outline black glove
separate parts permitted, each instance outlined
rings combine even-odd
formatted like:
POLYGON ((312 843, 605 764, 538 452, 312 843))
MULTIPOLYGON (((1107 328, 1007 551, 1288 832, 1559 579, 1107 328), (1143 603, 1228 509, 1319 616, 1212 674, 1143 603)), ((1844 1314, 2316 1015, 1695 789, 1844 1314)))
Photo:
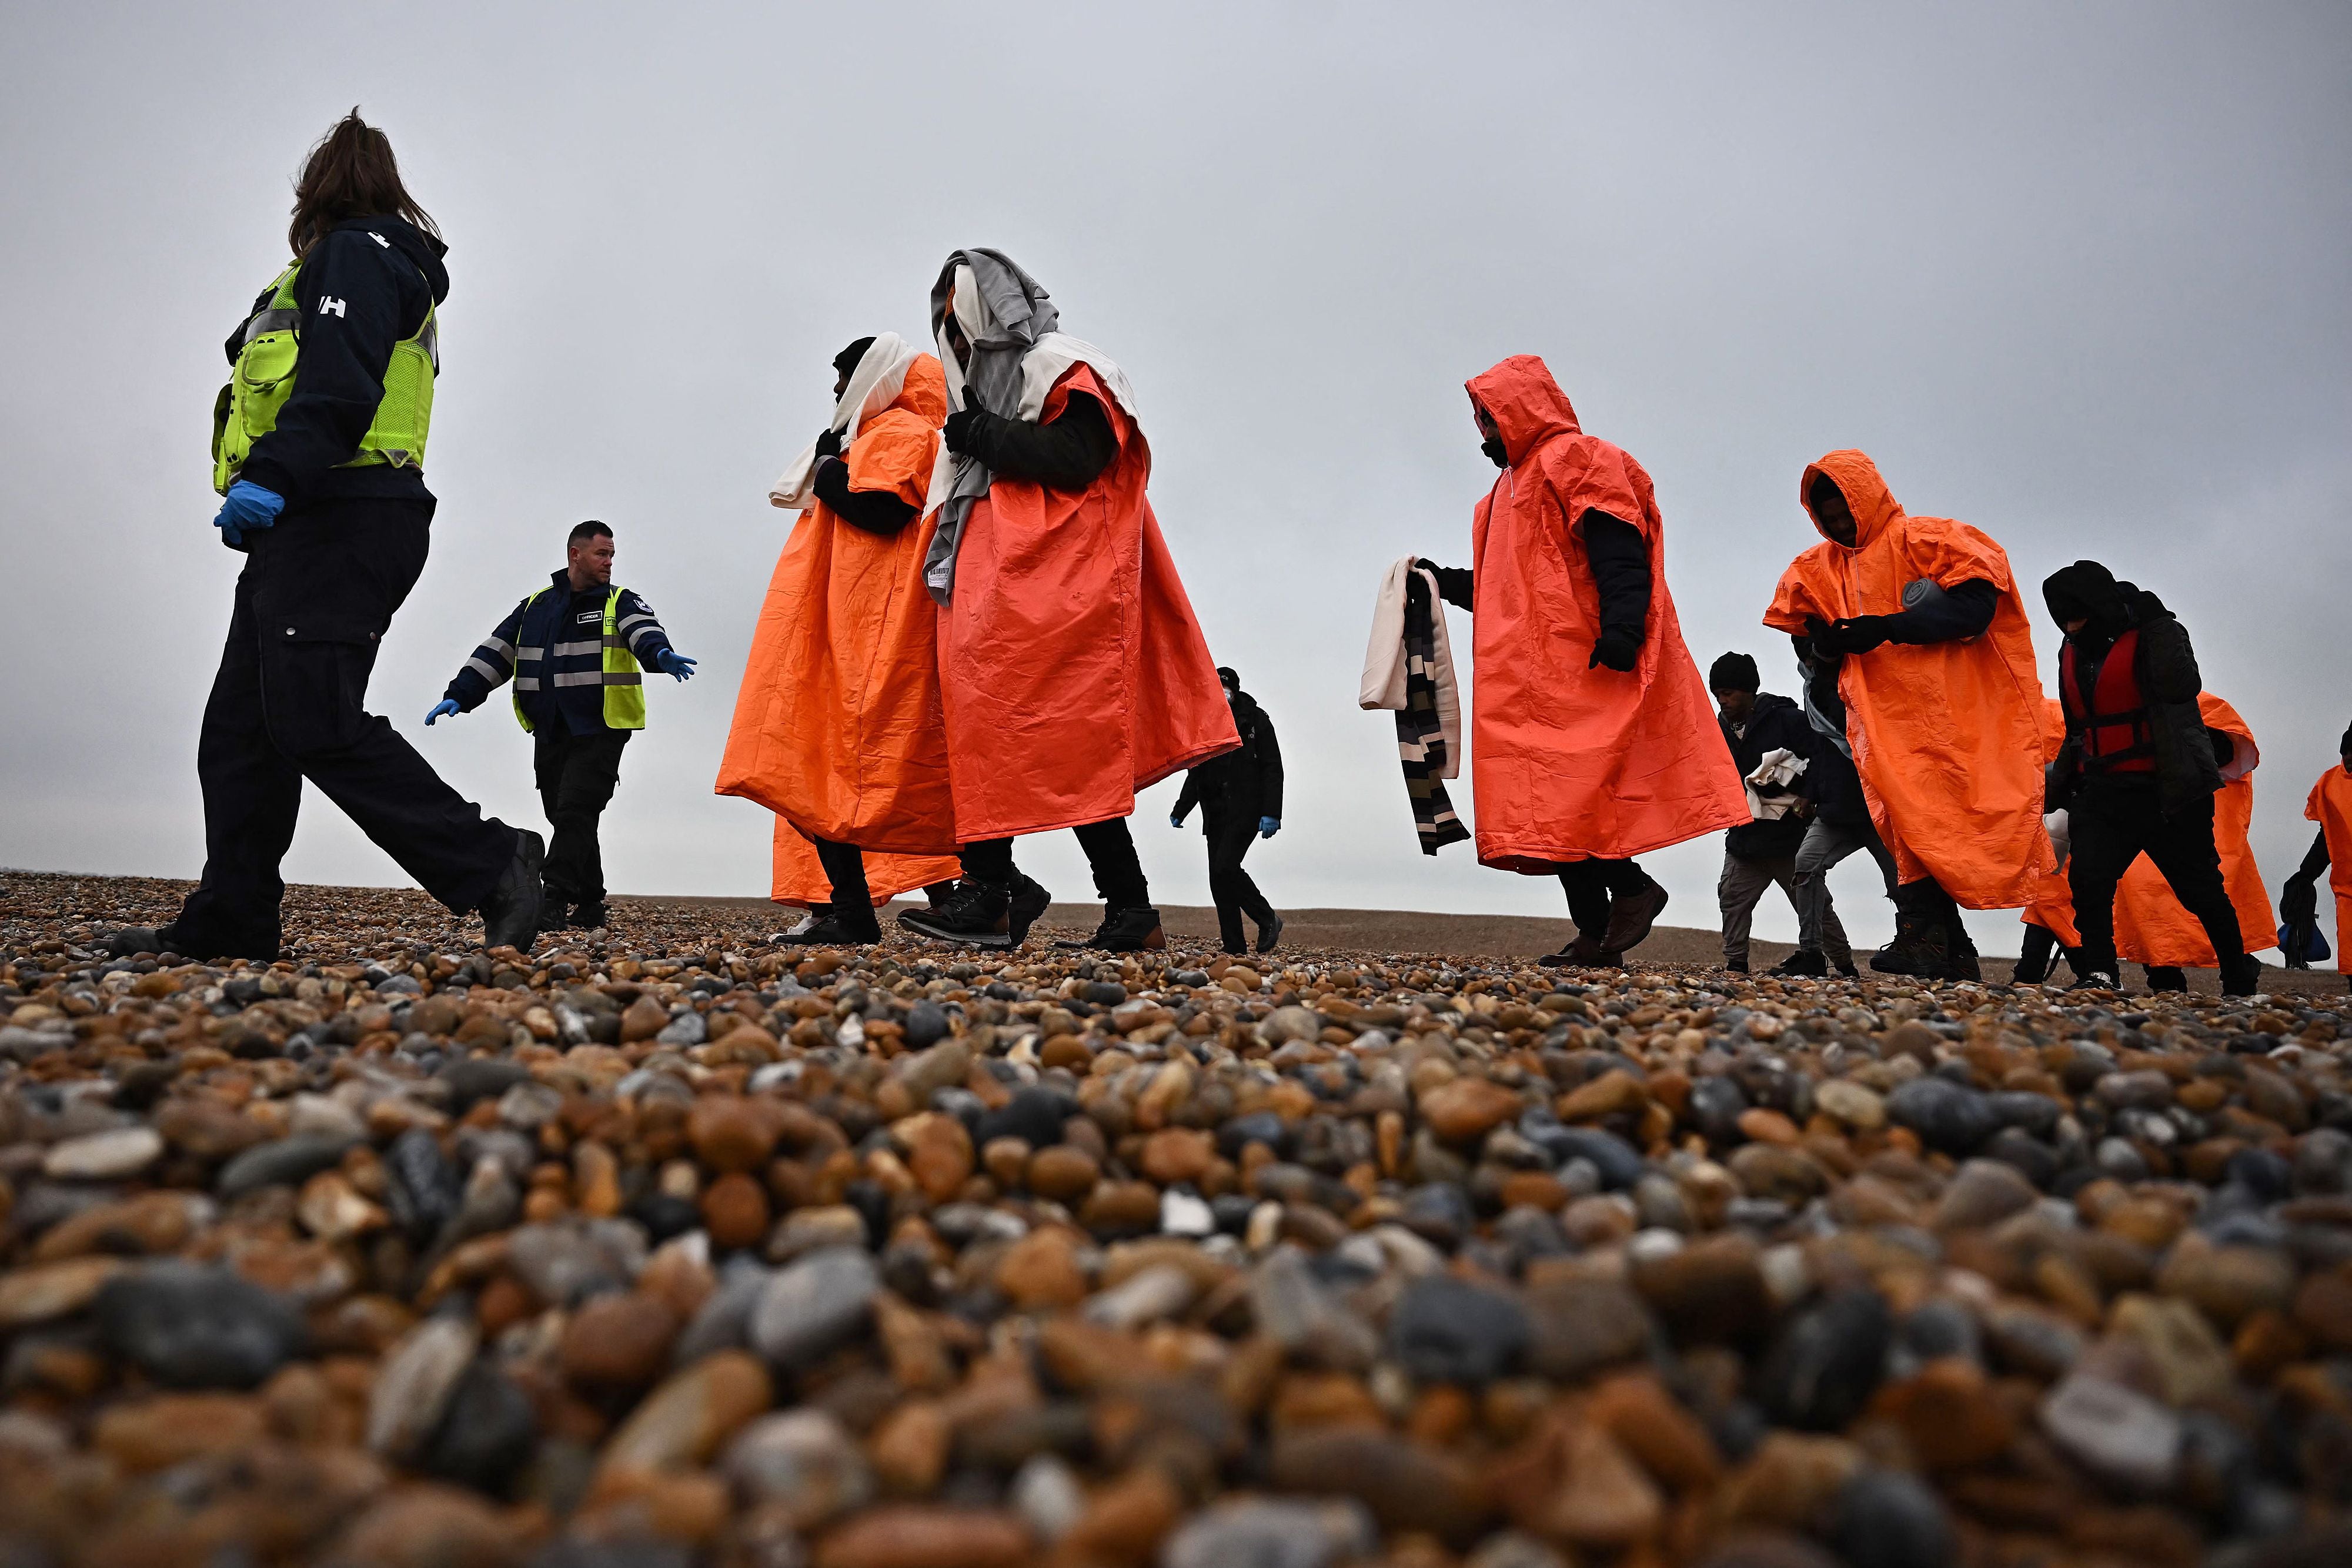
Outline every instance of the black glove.
POLYGON ((1587 668, 1604 666, 1623 673, 1633 672, 1637 666, 1641 642, 1637 635, 1619 628, 1605 629, 1594 645, 1587 668))
POLYGON ((814 450, 817 459, 821 460, 840 455, 844 449, 844 443, 842 433, 828 426, 817 438, 814 450))
POLYGON ((2298 873, 2286 880, 2280 894, 2279 908, 2283 923, 2290 925, 2309 923, 2316 919, 2317 904, 2315 879, 2307 878, 2298 873))
POLYGON ((979 403, 976 390, 967 387, 965 394, 965 407, 949 414, 943 428, 943 439, 949 450, 960 455, 970 454, 972 426, 976 423, 992 417, 979 403))
POLYGON ((1839 619, 1815 637, 1816 644, 1841 655, 1861 654, 1874 650, 1888 641, 1890 616, 1865 615, 1839 619))

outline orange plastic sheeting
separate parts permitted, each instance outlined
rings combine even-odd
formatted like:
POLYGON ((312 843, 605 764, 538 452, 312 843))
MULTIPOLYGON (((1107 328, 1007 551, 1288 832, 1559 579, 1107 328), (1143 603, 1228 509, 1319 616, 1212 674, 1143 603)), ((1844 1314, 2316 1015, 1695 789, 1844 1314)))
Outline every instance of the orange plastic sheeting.
POLYGON ((1700 674, 1685 643, 1666 579, 1662 520, 1646 472, 1622 448, 1581 432, 1570 402, 1538 356, 1510 357, 1465 384, 1500 432, 1510 464, 1474 511, 1474 707, 1471 747, 1478 854, 1482 864, 1538 875, 1569 860, 1631 857, 1751 821, 1743 787, 1700 674), (1598 590, 1576 524, 1588 510, 1600 510, 1639 529, 1648 545, 1653 593, 1637 668, 1626 673, 1590 664, 1601 629, 1598 590))
MULTIPOLYGON (((776 817, 772 852, 772 899, 778 904, 806 907, 828 903, 832 888, 812 842, 782 817, 776 817)), ((869 852, 863 857, 872 902, 877 908, 893 897, 960 876, 960 861, 953 856, 927 856, 869 852)))
POLYGON ((2322 825, 2330 858, 2330 885, 2336 898, 2337 924, 2336 947, 2339 971, 2352 972, 2352 774, 2340 765, 2329 768, 2312 789, 2305 806, 2305 818, 2322 825))
MULTIPOLYGON (((2113 924, 2119 957, 2146 965, 2179 967, 2212 967, 2219 962, 2200 924, 2185 909, 2157 866, 2144 854, 2135 859, 2117 885, 2113 924)), ((2273 911, 2249 840, 2253 794, 2251 767, 2227 781, 2215 796, 2215 838, 2225 883, 2238 916, 2242 944, 2250 954, 2277 946, 2273 911)), ((2079 945, 2069 880, 2063 871, 2044 878, 2023 918, 2053 931, 2065 947, 2079 945)), ((2208 692, 2198 699, 2206 727, 2229 734, 2248 750, 2259 750, 2249 726, 2230 704, 2208 692)), ((2054 701, 2050 706, 2063 726, 2063 716, 2054 701)), ((2053 758, 2058 747, 2053 742, 2047 752, 2053 758)))
MULTIPOLYGON (((873 851, 932 856, 952 854, 958 844, 937 671, 937 612, 921 579, 929 529, 914 523, 886 538, 849 526, 821 501, 803 513, 778 559, 759 619, 716 789, 758 801, 802 832, 873 851)), ((854 489, 887 491, 919 507, 925 497, 946 406, 944 376, 936 357, 916 359, 897 401, 864 423, 845 455, 854 489)))
POLYGON ((1843 449, 1807 466, 1801 480, 1801 503, 1818 472, 1836 483, 1858 525, 1853 548, 1825 539, 1793 560, 1781 579, 1763 623, 1784 632, 1803 632, 1810 621, 1901 612, 1904 587, 1923 578, 1948 590, 1976 579, 1990 582, 2000 595, 1992 622, 1977 637, 1927 645, 1886 644, 1844 661, 1839 689, 1849 711, 1849 737, 1874 822, 1895 856, 1901 882, 1930 876, 1959 904, 1969 908, 2015 908, 2030 903, 2053 859, 2042 822, 2044 706, 2029 623, 2004 550, 1987 535, 1957 520, 1906 515, 1866 454, 1843 449))
POLYGON ((939 656, 957 821, 968 842, 1079 826, 1131 815, 1137 790, 1240 744, 1208 649, 1146 496, 1150 454, 1142 434, 1087 365, 1078 362, 1047 393, 1040 421, 1050 423, 1073 392, 1086 392, 1102 405, 1118 442, 1118 456, 1084 492, 1065 492, 1000 476, 972 508, 961 541, 950 604, 941 612, 939 656))
MULTIPOLYGON (((2119 955, 2135 962, 2172 967, 2212 967, 2218 961, 2201 925, 2182 906, 2154 863, 2142 854, 2129 867, 2118 886, 2115 923, 2119 955)), ((2250 842, 2253 788, 2251 768, 2229 779, 2215 795, 2215 838, 2225 883, 2238 917, 2242 940, 2248 953, 2276 947, 2276 919, 2250 842)), ((2199 701, 2205 726, 2233 737, 2242 749, 2256 747, 2250 727, 2231 706, 2210 693, 2200 693, 2199 701)))

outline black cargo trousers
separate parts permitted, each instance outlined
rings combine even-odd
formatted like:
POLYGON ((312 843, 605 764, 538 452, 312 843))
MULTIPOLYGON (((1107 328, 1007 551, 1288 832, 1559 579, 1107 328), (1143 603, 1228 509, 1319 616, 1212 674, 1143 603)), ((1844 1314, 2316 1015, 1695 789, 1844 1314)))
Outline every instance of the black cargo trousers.
POLYGON ((516 831, 457 794, 383 717, 364 711, 365 693, 381 639, 423 570, 430 544, 431 499, 343 497, 289 507, 274 527, 247 534, 248 558, 236 583, 229 632, 204 716, 198 748, 207 850, 203 879, 173 926, 173 946, 188 956, 275 956, 281 939, 282 860, 295 831, 303 781, 315 785, 432 896, 457 914, 475 909, 490 894, 516 851, 516 831))

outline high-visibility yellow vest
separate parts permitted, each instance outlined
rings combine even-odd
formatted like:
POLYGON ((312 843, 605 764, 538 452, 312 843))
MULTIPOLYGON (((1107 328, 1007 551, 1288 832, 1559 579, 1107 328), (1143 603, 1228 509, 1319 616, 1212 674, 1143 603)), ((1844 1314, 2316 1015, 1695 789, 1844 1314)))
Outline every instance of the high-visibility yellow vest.
MULTIPOLYGON (((213 449, 215 489, 224 495, 240 472, 255 443, 272 429, 293 388, 299 357, 300 320, 295 291, 301 264, 297 262, 278 276, 264 306, 247 320, 232 377, 215 399, 213 449)), ((395 344, 384 375, 383 397, 353 457, 339 466, 382 465, 421 468, 428 433, 437 363, 436 308, 430 305, 417 332, 395 344)))
MULTIPOLYGON (((635 729, 646 727, 646 713, 641 667, 617 630, 617 606, 625 590, 613 584, 604 606, 601 628, 601 668, 595 672, 563 672, 551 667, 562 661, 564 644, 559 641, 545 652, 553 656, 539 661, 549 666, 533 677, 522 674, 525 653, 541 651, 524 646, 519 635, 513 695, 516 718, 527 733, 535 729, 523 706, 523 693, 571 685, 598 684, 603 687, 603 719, 609 728, 635 729)), ((550 591, 541 587, 525 601, 525 621, 530 605, 550 591)))

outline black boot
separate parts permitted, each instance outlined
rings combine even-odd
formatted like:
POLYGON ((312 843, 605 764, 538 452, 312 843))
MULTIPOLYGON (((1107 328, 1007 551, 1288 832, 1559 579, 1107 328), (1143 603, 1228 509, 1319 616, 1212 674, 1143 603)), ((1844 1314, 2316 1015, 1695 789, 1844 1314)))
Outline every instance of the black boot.
POLYGON ((1790 954, 1769 972, 1774 976, 1804 977, 1825 977, 1830 969, 1822 952, 1800 948, 1790 954))
POLYGON ((1285 923, 1278 913, 1269 912, 1268 918, 1258 925, 1256 950, 1261 955, 1273 953, 1278 946, 1285 923))
POLYGON ((1164 949, 1165 940, 1158 910, 1149 906, 1107 907, 1104 920, 1084 946, 1115 953, 1164 949))
POLYGON ((901 928, 932 939, 989 948, 1008 948, 1013 946, 1008 912, 1011 893, 1008 884, 967 878, 958 882, 954 892, 940 907, 902 912, 898 918, 901 928))
POLYGON ((515 852, 490 895, 479 905, 485 926, 483 945, 488 949, 509 945, 527 953, 536 942, 544 898, 541 874, 545 857, 544 841, 534 831, 518 830, 515 852))
POLYGON ((1944 923, 1939 919, 1923 918, 1916 915, 1898 913, 1896 932, 1893 942, 1871 959, 1871 969, 1881 974, 1903 975, 1932 980, 1945 977, 1948 960, 1944 923))
POLYGON ((776 937, 778 944, 796 946, 869 946, 881 940, 880 926, 869 905, 863 911, 864 918, 859 920, 860 910, 853 907, 845 912, 832 904, 811 909, 812 918, 776 937))
POLYGON ((1011 946, 1017 948, 1023 946, 1032 926, 1046 912, 1051 903, 1051 892, 1024 873, 1017 873, 1010 891, 1007 902, 1008 934, 1011 946))
POLYGON ((2224 996, 2248 996, 2257 994, 2262 990, 2262 962, 2254 956, 2242 953, 2234 959, 2224 961, 2221 969, 2221 990, 2224 996))
POLYGON ((2147 981, 2151 994, 2169 992, 2186 992, 2189 988, 2184 970, 2178 967, 2158 966, 2146 966, 2145 970, 2147 981))

